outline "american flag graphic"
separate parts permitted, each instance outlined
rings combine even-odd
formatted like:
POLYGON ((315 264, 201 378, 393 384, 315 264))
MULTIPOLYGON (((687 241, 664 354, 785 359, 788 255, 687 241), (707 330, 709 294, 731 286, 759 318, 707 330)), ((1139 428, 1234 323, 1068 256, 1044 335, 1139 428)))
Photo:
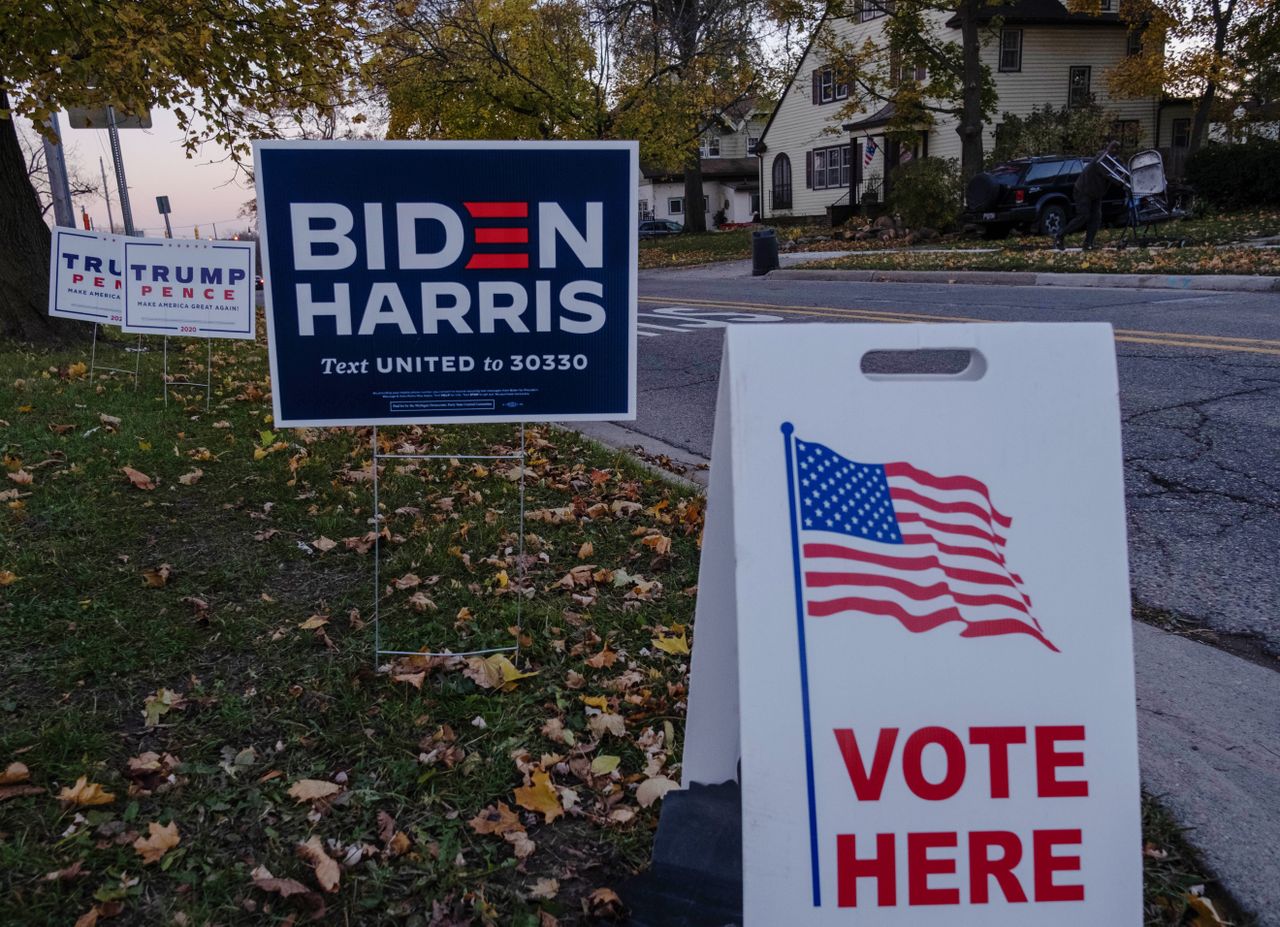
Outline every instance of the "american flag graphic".
POLYGON ((869 166, 874 158, 878 147, 874 139, 868 139, 864 151, 864 167, 869 166))
POLYGON ((986 484, 968 475, 939 476, 905 462, 870 464, 853 461, 820 444, 796 439, 794 443, 798 530, 807 615, 816 619, 846 613, 892 618, 913 633, 927 632, 948 624, 960 624, 959 637, 973 638, 1013 634, 1028 635, 1056 652, 1034 615, 1032 601, 1019 577, 1006 563, 1005 550, 1011 519, 996 508, 986 484))

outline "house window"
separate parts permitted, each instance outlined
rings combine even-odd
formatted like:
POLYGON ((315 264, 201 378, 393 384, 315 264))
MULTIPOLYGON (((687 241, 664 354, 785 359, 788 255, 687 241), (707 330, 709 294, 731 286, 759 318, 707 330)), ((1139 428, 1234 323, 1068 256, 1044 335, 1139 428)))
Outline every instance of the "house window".
POLYGON ((848 95, 848 82, 837 82, 835 71, 834 67, 824 67, 813 72, 813 97, 812 102, 816 105, 846 99, 848 95))
POLYGON ((1113 121, 1111 128, 1113 138, 1120 141, 1122 150, 1132 151, 1138 148, 1141 136, 1140 120, 1132 119, 1130 120, 1117 120, 1113 121))
POLYGON ((785 154, 780 154, 774 160, 772 167, 772 208, 777 209, 790 209, 792 205, 792 175, 789 157, 785 154))
POLYGON ((683 212, 684 201, 682 197, 674 197, 668 199, 668 213, 671 215, 681 215, 683 212))
POLYGON ((909 66, 904 67, 900 53, 895 50, 890 53, 889 65, 890 69, 890 87, 899 87, 908 81, 912 81, 922 85, 927 79, 927 69, 923 66, 909 66))
POLYGON ((1132 57, 1141 55, 1143 50, 1142 33, 1140 29, 1131 29, 1127 35, 1126 55, 1132 57))
POLYGON ((638 205, 639 215, 641 219, 652 219, 652 214, 649 208, 649 201, 646 199, 640 199, 638 205))
POLYGON ((759 141, 758 137, 751 137, 749 136, 747 140, 747 150, 748 154, 756 154, 756 149, 759 141))
POLYGON ((1119 0, 1100 0, 1100 6, 1099 11, 1102 13, 1118 13, 1119 0))
POLYGON ((711 136, 709 137, 700 139, 699 148, 699 152, 700 158, 720 157, 720 136, 711 136))
POLYGON ((1088 106, 1092 101, 1092 96, 1090 91, 1091 79, 1091 66, 1072 66, 1069 70, 1069 86, 1068 107, 1075 107, 1088 106))
POLYGON ((815 189, 841 188, 849 186, 850 170, 850 148, 847 144, 842 146, 817 149, 811 153, 812 163, 811 186, 815 189))
POLYGON ((1023 30, 1005 28, 1001 32, 999 72, 1021 72, 1023 30))
POLYGON ((758 193, 751 193, 750 207, 753 218, 759 216, 761 209, 761 195, 758 193))
POLYGON ((884 16, 891 10, 891 0, 862 0, 859 4, 859 17, 860 21, 865 22, 884 16))
POLYGON ((1188 148, 1190 140, 1191 124, 1190 118, 1177 118, 1172 121, 1172 147, 1177 148, 1188 148))

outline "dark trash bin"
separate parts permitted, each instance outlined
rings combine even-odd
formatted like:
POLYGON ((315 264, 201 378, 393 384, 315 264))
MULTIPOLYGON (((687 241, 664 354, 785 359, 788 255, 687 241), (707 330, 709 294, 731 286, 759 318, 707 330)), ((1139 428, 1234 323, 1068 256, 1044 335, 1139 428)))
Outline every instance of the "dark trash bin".
POLYGON ((770 228, 753 231, 752 238, 752 274, 757 276, 766 274, 772 270, 779 268, 779 256, 778 243, 775 231, 770 228))

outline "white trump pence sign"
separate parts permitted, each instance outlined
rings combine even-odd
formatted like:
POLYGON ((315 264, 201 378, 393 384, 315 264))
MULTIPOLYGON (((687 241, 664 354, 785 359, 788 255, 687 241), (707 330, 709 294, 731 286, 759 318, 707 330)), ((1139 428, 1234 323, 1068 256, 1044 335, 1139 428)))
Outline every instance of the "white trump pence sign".
POLYGON ((251 339, 255 338, 255 309, 254 244, 249 241, 185 241, 126 238, 123 258, 126 294, 123 331, 136 333, 209 338, 251 339))
POLYGON ((104 233, 54 227, 51 238, 49 303, 49 315, 118 326, 123 322, 125 296, 123 266, 123 237, 104 233))
POLYGON ((1109 325, 814 325, 727 331, 716 420, 684 762, 685 783, 732 780, 741 761, 745 923, 750 927, 779 925, 1139 925, 1142 919, 1136 726, 1116 371, 1109 325), (898 351, 961 350, 969 365, 956 374, 889 374, 898 351))

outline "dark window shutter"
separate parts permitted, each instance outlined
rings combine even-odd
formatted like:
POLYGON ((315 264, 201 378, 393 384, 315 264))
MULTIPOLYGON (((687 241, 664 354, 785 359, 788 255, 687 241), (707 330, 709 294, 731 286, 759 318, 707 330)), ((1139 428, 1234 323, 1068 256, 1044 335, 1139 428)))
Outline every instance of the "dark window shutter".
POLYGON ((815 69, 812 73, 812 103, 817 106, 820 102, 820 69, 815 69))
POLYGON ((851 175, 854 186, 861 184, 863 173, 863 143, 860 141, 851 142, 851 148, 852 168, 851 175))
POLYGON ((812 189, 813 185, 813 151, 806 151, 806 188, 812 189))

